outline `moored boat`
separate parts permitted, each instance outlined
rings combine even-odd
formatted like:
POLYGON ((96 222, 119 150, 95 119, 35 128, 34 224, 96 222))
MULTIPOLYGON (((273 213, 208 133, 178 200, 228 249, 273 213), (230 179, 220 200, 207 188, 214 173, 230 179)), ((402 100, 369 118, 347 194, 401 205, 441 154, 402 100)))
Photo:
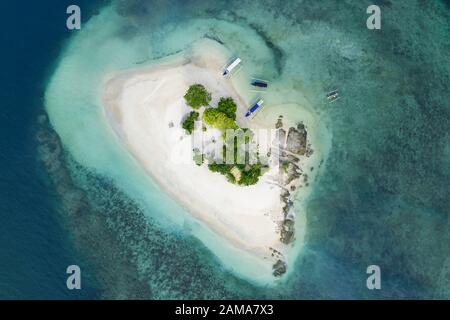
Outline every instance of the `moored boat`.
POLYGON ((254 104, 247 112, 245 115, 245 117, 248 117, 258 110, 262 105, 264 102, 264 100, 263 99, 259 99, 259 101, 254 104))
POLYGON ((262 88, 266 88, 268 87, 268 83, 265 81, 257 79, 254 79, 251 81, 251 85, 257 87, 262 88))
POLYGON ((223 76, 225 76, 232 72, 231 71, 241 63, 241 59, 240 58, 236 58, 225 68, 223 72, 223 76))

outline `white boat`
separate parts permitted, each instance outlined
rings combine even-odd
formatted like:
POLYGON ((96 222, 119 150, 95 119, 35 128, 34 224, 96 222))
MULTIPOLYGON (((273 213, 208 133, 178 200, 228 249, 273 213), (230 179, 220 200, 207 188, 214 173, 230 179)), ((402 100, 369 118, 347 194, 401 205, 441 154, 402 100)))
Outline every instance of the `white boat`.
POLYGON ((232 62, 224 69, 223 76, 224 76, 228 75, 231 71, 241 63, 241 59, 239 58, 237 58, 232 62))

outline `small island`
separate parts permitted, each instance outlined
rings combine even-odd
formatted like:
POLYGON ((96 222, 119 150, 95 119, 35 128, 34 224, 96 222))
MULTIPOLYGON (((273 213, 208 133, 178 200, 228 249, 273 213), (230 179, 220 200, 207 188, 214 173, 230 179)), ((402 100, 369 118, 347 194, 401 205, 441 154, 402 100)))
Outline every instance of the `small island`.
POLYGON ((227 60, 224 48, 215 43, 208 42, 195 46, 192 50, 164 59, 152 65, 134 70, 123 71, 109 76, 104 85, 103 100, 105 117, 114 133, 139 163, 166 192, 196 218, 206 224, 218 237, 227 241, 242 252, 241 262, 258 260, 259 270, 249 271, 278 278, 289 270, 289 253, 304 237, 304 218, 298 219, 294 207, 294 196, 301 190, 308 191, 310 169, 316 165, 307 127, 303 122, 292 123, 281 114, 270 120, 251 119, 244 116, 251 102, 239 94, 243 89, 221 74, 221 68, 227 60), (270 133, 262 141, 260 131, 270 133))

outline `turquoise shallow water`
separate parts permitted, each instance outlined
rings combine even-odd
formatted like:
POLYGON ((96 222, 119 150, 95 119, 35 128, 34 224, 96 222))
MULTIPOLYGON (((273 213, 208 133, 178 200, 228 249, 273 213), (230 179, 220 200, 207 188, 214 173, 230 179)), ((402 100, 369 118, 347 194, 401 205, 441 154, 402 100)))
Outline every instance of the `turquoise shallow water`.
MULTIPOLYGON (((123 298, 224 298, 237 297, 258 298, 448 298, 450 267, 448 248, 450 241, 449 211, 450 150, 448 93, 445 86, 449 81, 449 11, 443 2, 379 1, 383 12, 382 31, 369 31, 365 26, 365 10, 370 3, 365 1, 314 1, 268 2, 265 6, 252 2, 184 2, 118 1, 95 16, 70 41, 61 54, 58 65, 46 91, 45 102, 51 124, 60 138, 66 155, 48 159, 61 162, 62 166, 49 171, 61 199, 78 250, 91 258, 104 297, 123 298), (287 282, 271 288, 256 286, 227 271, 218 260, 201 242, 178 226, 184 213, 152 183, 143 178, 135 162, 111 139, 98 111, 98 88, 104 73, 133 67, 184 49, 194 41, 206 37, 222 43, 245 59, 247 68, 291 90, 289 95, 271 97, 272 101, 301 101, 313 109, 332 136, 330 153, 307 207, 307 241, 287 282), (365 286, 366 267, 372 264, 380 265, 383 276, 383 290, 370 292, 365 286), (332 105, 323 102, 324 92, 336 87, 342 92, 342 98, 332 105)), ((57 139, 51 134, 44 144, 57 139)))

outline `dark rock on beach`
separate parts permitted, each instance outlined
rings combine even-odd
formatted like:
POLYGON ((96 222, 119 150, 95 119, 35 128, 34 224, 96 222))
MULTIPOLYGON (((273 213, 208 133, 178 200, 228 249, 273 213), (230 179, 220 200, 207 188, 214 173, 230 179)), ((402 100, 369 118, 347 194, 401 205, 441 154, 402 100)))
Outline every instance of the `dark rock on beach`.
POLYGON ((307 132, 304 125, 300 124, 296 127, 298 128, 291 127, 288 132, 286 147, 287 150, 295 154, 301 155, 305 155, 307 146, 307 132))
POLYGON ((283 118, 278 118, 277 122, 275 126, 276 129, 278 129, 282 127, 283 126, 282 119, 283 118))
POLYGON ((286 264, 285 262, 281 260, 277 260, 277 261, 273 266, 273 275, 277 277, 279 277, 285 273, 286 271, 286 264))
POLYGON ((295 221, 286 219, 285 221, 284 219, 283 225, 281 229, 281 234, 280 241, 284 243, 285 244, 289 244, 293 242, 295 238, 294 237, 295 231, 294 226, 294 222, 295 221))

